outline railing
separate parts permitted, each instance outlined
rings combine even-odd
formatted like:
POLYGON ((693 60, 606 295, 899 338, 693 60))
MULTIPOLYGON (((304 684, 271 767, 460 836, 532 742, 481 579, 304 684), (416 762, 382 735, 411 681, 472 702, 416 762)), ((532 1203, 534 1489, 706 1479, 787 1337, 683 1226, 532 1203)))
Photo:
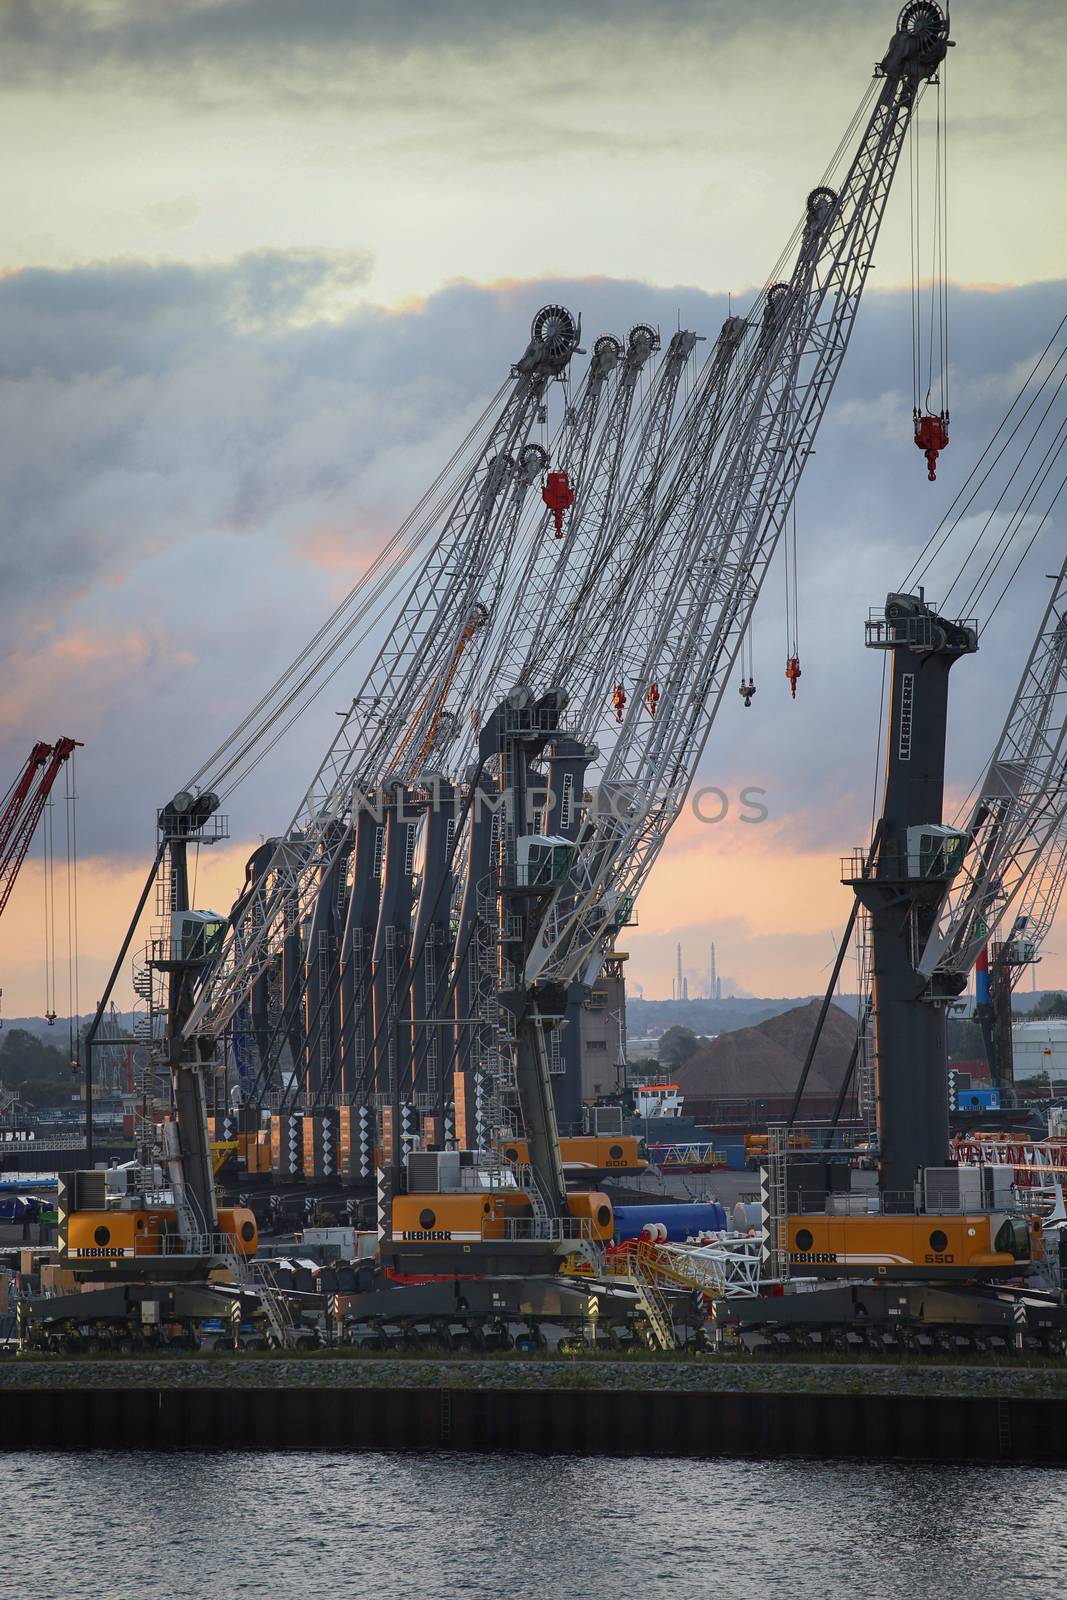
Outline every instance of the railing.
MULTIPOLYGON (((208 1258, 239 1257, 238 1244, 235 1234, 220 1232, 197 1232, 185 1236, 175 1232, 147 1234, 134 1240, 133 1249, 117 1247, 116 1253, 120 1255, 208 1258)), ((101 1257, 107 1257, 107 1246, 99 1248, 101 1257)))
MULTIPOLYGON (((955 1199, 948 1195, 927 1197, 919 1207, 912 1190, 880 1192, 873 1190, 826 1195, 822 1193, 806 1195, 802 1189, 796 1197, 799 1203, 793 1209, 795 1214, 824 1214, 830 1216, 878 1215, 887 1216, 957 1216, 973 1212, 985 1213, 991 1209, 984 1196, 964 1193, 955 1199)), ((1015 1210, 1015 1202, 1002 1204, 998 1201, 995 1210, 1015 1210)))
POLYGON ((592 1222, 587 1218, 546 1218, 526 1218, 486 1219, 482 1226, 482 1238, 491 1242, 502 1238, 510 1242, 538 1241, 543 1242, 592 1241, 594 1237, 592 1222))
MULTIPOLYGON (((901 644, 918 651, 942 650, 947 643, 944 622, 936 613, 937 608, 932 602, 926 602, 928 609, 917 615, 904 615, 887 618, 883 608, 871 608, 865 626, 865 644, 868 648, 889 649, 901 644)), ((952 619, 948 627, 976 636, 978 628, 976 619, 952 619)), ((963 651, 975 647, 961 641, 954 647, 963 651)))
POLYGON ((962 865, 962 847, 959 834, 930 835, 932 842, 922 851, 912 852, 906 844, 881 844, 873 861, 869 850, 856 848, 840 858, 840 876, 843 883, 869 882, 942 884, 954 878, 962 865))
POLYGON ((197 814, 195 807, 188 815, 181 817, 169 814, 164 823, 162 811, 157 810, 157 827, 165 831, 169 838, 187 838, 201 844, 207 845, 229 838, 228 816, 216 811, 203 820, 195 821, 197 814))
POLYGON ((273 1340, 277 1348, 291 1348, 295 1341, 295 1323, 289 1302, 277 1283, 273 1263, 265 1260, 242 1262, 240 1258, 234 1258, 231 1267, 237 1282, 246 1282, 258 1295, 273 1340))
POLYGON ((0 1130, 0 1150, 8 1148, 21 1148, 31 1144, 37 1148, 57 1150, 74 1149, 85 1149, 85 1135, 55 1135, 34 1130, 7 1130, 0 1130))
POLYGON ((669 1272, 668 1281, 691 1289, 694 1285, 671 1268, 665 1268, 657 1249, 643 1241, 635 1241, 632 1249, 615 1253, 609 1258, 608 1271, 610 1275, 624 1278, 637 1288, 638 1306, 645 1316, 647 1344, 655 1348, 667 1351, 676 1347, 673 1322, 668 1304, 658 1285, 669 1272))

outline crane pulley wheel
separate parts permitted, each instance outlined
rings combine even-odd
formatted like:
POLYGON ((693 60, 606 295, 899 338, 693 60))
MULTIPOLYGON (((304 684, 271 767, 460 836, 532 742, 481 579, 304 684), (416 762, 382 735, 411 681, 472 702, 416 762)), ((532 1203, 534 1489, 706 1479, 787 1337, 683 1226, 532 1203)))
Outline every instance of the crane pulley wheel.
POLYGON ((578 329, 572 314, 563 306, 552 304, 541 308, 534 318, 531 331, 532 339, 540 345, 548 356, 555 360, 561 360, 576 349, 578 341, 578 329))

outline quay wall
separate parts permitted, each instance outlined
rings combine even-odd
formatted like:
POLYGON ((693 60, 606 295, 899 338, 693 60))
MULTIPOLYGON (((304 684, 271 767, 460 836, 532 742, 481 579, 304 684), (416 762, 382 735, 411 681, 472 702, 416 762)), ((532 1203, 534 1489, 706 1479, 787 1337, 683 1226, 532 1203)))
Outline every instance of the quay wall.
POLYGON ((10 1387, 3 1389, 4 1426, 0 1439, 4 1450, 148 1449, 173 1450, 262 1449, 519 1451, 583 1454, 758 1457, 800 1456, 960 1460, 1067 1461, 1067 1398, 967 1395, 683 1391, 646 1389, 299 1386, 250 1388, 198 1386, 10 1387))

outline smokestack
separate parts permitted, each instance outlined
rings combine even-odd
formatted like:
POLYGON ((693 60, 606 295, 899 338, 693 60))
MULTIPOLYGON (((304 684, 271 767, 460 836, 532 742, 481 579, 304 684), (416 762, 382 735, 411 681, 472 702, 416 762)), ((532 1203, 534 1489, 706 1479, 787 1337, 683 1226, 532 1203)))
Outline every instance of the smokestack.
POLYGON ((676 1000, 684 999, 683 978, 683 955, 680 941, 676 947, 676 975, 674 980, 672 997, 676 1000))

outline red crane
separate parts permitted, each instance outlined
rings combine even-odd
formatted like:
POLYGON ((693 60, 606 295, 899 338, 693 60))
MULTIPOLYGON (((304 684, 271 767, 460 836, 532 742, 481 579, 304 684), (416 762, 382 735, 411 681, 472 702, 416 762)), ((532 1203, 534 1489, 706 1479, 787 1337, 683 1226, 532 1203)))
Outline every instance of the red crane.
POLYGON ((60 769, 80 742, 63 736, 54 746, 39 742, 34 746, 26 765, 5 800, 0 818, 0 915, 2 915, 60 769))

